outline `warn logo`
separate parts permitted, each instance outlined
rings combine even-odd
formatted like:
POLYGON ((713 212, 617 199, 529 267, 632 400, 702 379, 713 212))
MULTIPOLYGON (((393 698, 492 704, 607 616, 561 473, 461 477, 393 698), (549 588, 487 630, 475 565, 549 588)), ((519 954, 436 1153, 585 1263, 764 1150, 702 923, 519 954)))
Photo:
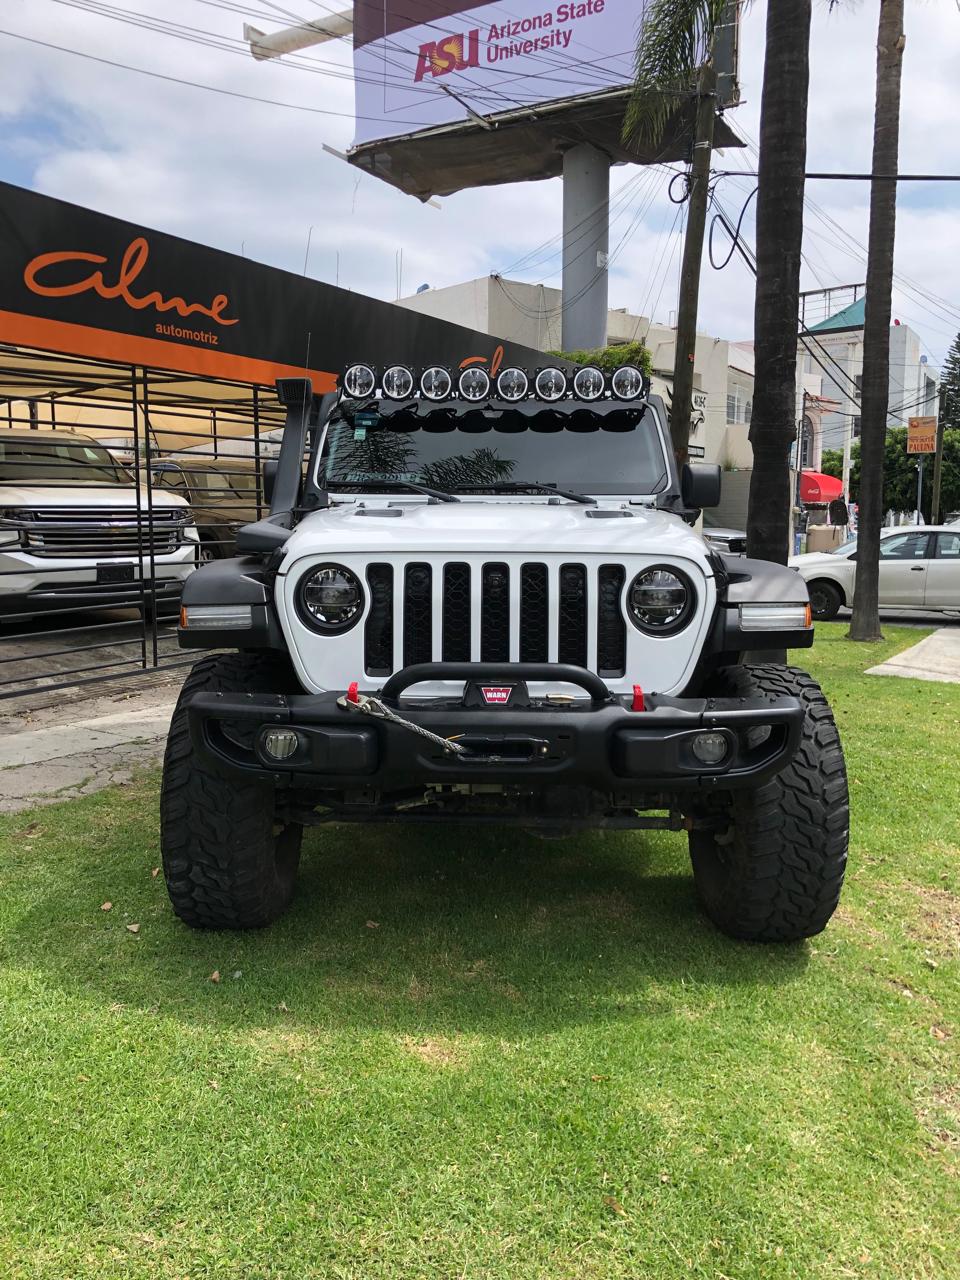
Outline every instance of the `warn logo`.
POLYGON ((473 29, 467 33, 465 38, 463 33, 447 36, 439 40, 421 45, 414 79, 417 84, 428 75, 435 78, 454 72, 479 67, 479 29, 473 29))
POLYGON ((489 705, 505 705, 508 703, 513 690, 513 686, 481 686, 481 693, 485 703, 489 705))

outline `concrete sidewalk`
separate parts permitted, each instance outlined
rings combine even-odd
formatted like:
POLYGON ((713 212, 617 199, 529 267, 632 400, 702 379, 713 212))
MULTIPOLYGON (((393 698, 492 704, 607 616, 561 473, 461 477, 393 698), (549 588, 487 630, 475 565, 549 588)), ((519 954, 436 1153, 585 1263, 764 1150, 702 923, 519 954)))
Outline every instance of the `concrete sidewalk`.
POLYGON ((939 682, 960 683, 960 628, 941 628, 909 648, 887 660, 867 670, 866 674, 907 678, 939 682))
POLYGON ((63 708, 46 708, 25 718, 5 718, 0 739, 0 812, 11 812, 72 798, 129 780, 135 768, 158 764, 163 753, 168 726, 175 705, 177 690, 168 687, 120 697, 102 697, 63 708))

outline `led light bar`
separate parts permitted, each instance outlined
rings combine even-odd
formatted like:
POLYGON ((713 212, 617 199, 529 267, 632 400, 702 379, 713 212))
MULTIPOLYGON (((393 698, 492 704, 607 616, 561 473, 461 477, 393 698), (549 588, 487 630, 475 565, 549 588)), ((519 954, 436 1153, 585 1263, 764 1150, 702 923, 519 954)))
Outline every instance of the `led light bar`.
POLYGON ((496 383, 498 396, 502 399, 511 402, 519 401, 527 395, 529 390, 529 380, 525 371, 516 367, 508 367, 499 373, 496 383))
POLYGON ((538 372, 535 381, 535 389, 538 396, 545 401, 552 402, 559 400, 564 396, 567 390, 567 377, 561 369, 554 367, 546 367, 538 372))
POLYGON ((384 372, 382 378, 382 389, 385 396, 391 399, 398 400, 408 399, 413 395, 414 387, 414 380, 412 372, 406 366, 395 365, 387 368, 384 372))
POLYGON ((180 611, 180 625, 181 629, 202 630, 251 629, 253 621, 252 605, 183 605, 180 611))
POLYGON ((458 381, 458 391, 465 400, 478 401, 485 399, 489 394, 491 384, 489 376, 485 370, 477 365, 466 367, 460 374, 458 381))
POLYGON ((740 628, 744 631, 770 631, 791 630, 809 628, 812 624, 810 604, 790 603, 766 604, 756 603, 740 604, 740 628))
POLYGON ((448 398, 452 391, 452 380, 448 370, 440 366, 431 366, 424 370, 420 379, 420 391, 422 396, 432 401, 440 401, 448 398))
POLYGON ((573 379, 573 387, 575 395, 580 399, 587 401, 592 401, 598 399, 604 394, 606 383, 603 373, 600 369, 593 366, 587 366, 578 370, 573 379))
POLYGON ((631 365, 623 365, 614 372, 611 379, 611 390, 618 399, 629 400, 642 398, 644 388, 644 376, 639 369, 631 365))
POLYGON ((373 395, 376 387, 376 379, 373 369, 365 364, 356 364, 347 369, 343 378, 343 387, 350 398, 363 398, 373 395))

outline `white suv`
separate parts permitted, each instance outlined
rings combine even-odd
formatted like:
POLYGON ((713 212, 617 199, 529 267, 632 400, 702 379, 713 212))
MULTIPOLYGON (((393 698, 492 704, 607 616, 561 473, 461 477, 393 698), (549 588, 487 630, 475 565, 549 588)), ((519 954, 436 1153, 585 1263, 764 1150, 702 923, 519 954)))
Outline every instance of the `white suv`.
POLYGON ((181 497, 141 486, 95 439, 67 430, 0 429, 0 621, 13 622, 47 609, 65 611, 106 604, 176 609, 183 583, 197 565, 198 538, 189 507, 181 497))
POLYGON ((277 384, 289 412, 266 518, 238 531, 239 557, 204 565, 184 587, 180 645, 238 651, 201 659, 185 684, 169 733, 161 806, 163 861, 175 912, 192 927, 255 927, 275 919, 291 901, 304 825, 359 822, 499 823, 566 833, 587 829, 664 828, 688 833, 697 890, 710 917, 733 937, 786 942, 821 931, 838 902, 847 849, 847 792, 842 751, 831 712, 817 684, 803 671, 758 660, 757 651, 809 646, 813 638, 806 586, 790 569, 713 551, 691 527, 701 508, 719 501, 719 467, 675 467, 663 406, 638 369, 502 370, 494 385, 485 370, 469 364, 464 370, 350 367, 341 394, 315 398, 306 380, 277 384))

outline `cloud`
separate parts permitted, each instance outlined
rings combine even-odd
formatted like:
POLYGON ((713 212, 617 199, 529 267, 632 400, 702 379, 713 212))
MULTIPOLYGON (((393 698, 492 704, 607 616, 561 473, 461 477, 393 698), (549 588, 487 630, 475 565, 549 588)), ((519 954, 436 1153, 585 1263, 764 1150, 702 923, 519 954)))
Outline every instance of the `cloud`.
MULTIPOLYGON (((559 181, 479 189, 446 199, 439 213, 358 172, 321 150, 324 142, 342 150, 352 141, 350 47, 334 42, 314 49, 315 71, 252 62, 240 41, 241 15, 197 0, 125 0, 128 8, 236 39, 235 54, 169 38, 49 0, 7 0, 3 25, 10 31, 229 91, 342 113, 325 116, 264 105, 157 80, 0 36, 5 75, 0 80, 0 175, 34 189, 299 272, 310 234, 309 272, 332 283, 339 265, 340 284, 380 297, 394 297, 401 249, 404 293, 426 282, 437 287, 493 271, 557 285, 560 270, 561 190, 559 181)), ((876 14, 872 6, 816 7, 813 21, 808 168, 868 170, 870 165, 876 14)), ((894 305, 939 359, 960 323, 960 191, 946 186, 901 189, 896 267, 923 290, 899 292, 894 305), (923 291, 954 300, 949 309, 922 296, 923 291)), ((610 305, 652 311, 665 321, 675 309, 680 229, 661 174, 621 166, 612 177, 610 305)), ((960 103, 955 74, 957 17, 950 4, 909 9, 901 134, 902 171, 960 172, 960 139, 950 126, 960 103)), ((866 184, 810 182, 803 288, 863 279, 868 217, 866 184)), ((753 279, 736 256, 722 273, 704 268, 700 327, 726 338, 752 333, 753 279)), ((751 139, 757 138, 765 10, 758 2, 744 17, 741 75, 745 103, 729 117, 751 139)), ((723 180, 717 194, 734 219, 753 182, 723 180)), ((752 153, 729 151, 717 163, 753 169, 752 153)), ((283 23, 250 0, 264 15, 255 25, 269 29, 283 23)), ((743 226, 752 242, 752 217, 743 226)))

